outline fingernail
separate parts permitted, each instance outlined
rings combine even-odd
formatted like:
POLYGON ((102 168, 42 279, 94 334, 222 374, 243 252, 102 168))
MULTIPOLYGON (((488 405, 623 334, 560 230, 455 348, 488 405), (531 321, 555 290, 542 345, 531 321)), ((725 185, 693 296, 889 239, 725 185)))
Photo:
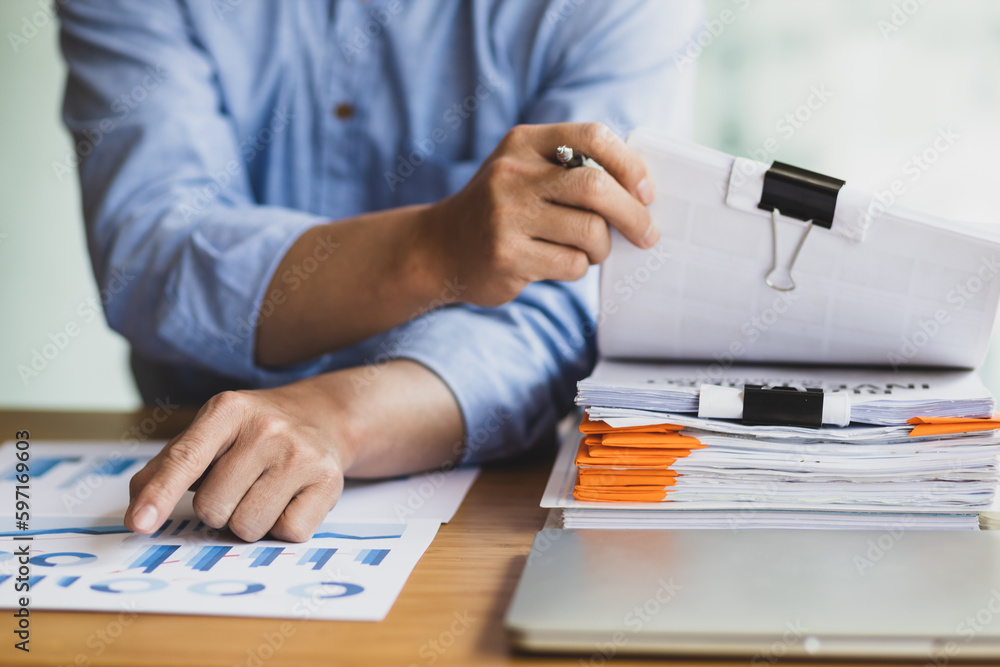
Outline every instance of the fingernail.
POLYGON ((154 506, 146 504, 139 508, 133 515, 133 522, 136 528, 140 531, 145 531, 153 529, 156 525, 157 519, 157 512, 154 506))
POLYGON ((651 204, 655 197, 655 188, 648 178, 642 180, 637 187, 637 193, 640 200, 645 206, 651 204))
POLYGON ((652 248, 658 241, 660 237, 657 227, 654 223, 650 223, 649 229, 648 229, 641 242, 644 249, 652 248))

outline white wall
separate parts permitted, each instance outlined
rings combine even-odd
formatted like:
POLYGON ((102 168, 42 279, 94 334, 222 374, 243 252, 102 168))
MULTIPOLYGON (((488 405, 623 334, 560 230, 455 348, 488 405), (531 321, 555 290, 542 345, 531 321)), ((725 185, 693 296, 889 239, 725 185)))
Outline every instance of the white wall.
MULTIPOLYGON (((970 220, 1000 222, 1000 212, 994 203, 1000 148, 1000 3, 987 0, 808 0, 707 0, 705 16, 719 35, 708 32, 696 60, 700 74, 696 135, 700 142, 746 156, 772 138, 781 146, 772 157, 881 189, 902 176, 909 157, 931 145, 939 129, 951 127, 960 138, 906 190, 900 205, 970 220), (791 135, 777 124, 809 99, 811 87, 823 87, 832 93, 791 135)), ((57 116, 65 72, 58 53, 56 21, 45 11, 47 0, 0 0, 0 91, 0 182, 2 186, 0 233, 0 406, 98 408, 131 408, 139 402, 127 369, 127 345, 98 318, 87 323, 77 310, 97 295, 85 253, 76 180, 57 177, 51 164, 68 159, 69 140, 57 116), (56 353, 37 376, 22 380, 17 366, 31 367, 34 351, 56 353), (79 325, 79 334, 62 350, 44 347, 69 324, 79 325), (26 22, 40 24, 24 44, 12 45, 10 34, 21 35, 26 22)), ((993 352, 985 370, 993 390, 1000 390, 1000 355, 993 352)))
POLYGON ((0 88, 3 98, 0 115, 0 291, 0 407, 128 409, 140 404, 127 367, 127 346, 122 338, 107 328, 102 314, 88 319, 88 301, 98 296, 87 258, 75 175, 59 179, 52 162, 66 162, 70 149, 69 137, 58 118, 65 73, 58 49, 58 26, 49 2, 2 0, 0 4, 0 88), (52 357, 35 360, 39 373, 23 379, 18 367, 31 368, 34 352, 52 357), (66 346, 60 349, 49 337, 66 337, 66 346), (19 37, 27 35, 27 43, 12 44, 11 33, 19 37), (78 327, 76 337, 65 336, 66 327, 78 327))

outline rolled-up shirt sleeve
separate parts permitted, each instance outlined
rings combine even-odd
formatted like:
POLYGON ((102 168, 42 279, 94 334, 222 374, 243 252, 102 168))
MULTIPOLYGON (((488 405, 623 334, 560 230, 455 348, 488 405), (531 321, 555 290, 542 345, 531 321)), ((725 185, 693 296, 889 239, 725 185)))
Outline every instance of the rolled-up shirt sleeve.
MULTIPOLYGON (((458 307, 438 311, 411 336, 404 327, 399 332, 398 355, 419 361, 442 377, 455 394, 465 419, 467 438, 464 461, 481 461, 517 453, 554 436, 557 421, 571 409, 576 383, 590 372, 596 359, 597 267, 575 283, 543 282, 530 285, 512 303, 493 309, 458 307)), ((551 2, 533 49, 525 55, 525 82, 538 81, 538 86, 524 106, 521 117, 526 124, 599 120, 621 135, 642 124, 669 129, 681 136, 689 134, 691 126, 694 66, 680 55, 701 13, 697 2, 650 2, 578 3, 561 1, 551 2)))
POLYGON ((481 308, 465 305, 445 308, 430 313, 390 332, 377 346, 376 356, 410 359, 419 362, 437 374, 453 391, 464 418, 466 438, 462 462, 478 462, 504 457, 523 451, 554 434, 554 426, 572 405, 576 381, 585 377, 593 366, 595 354, 590 295, 597 289, 592 276, 574 283, 542 282, 529 285, 516 300, 499 308, 481 308))
MULTIPOLYGON (((155 361, 199 367, 252 384, 267 374, 254 364, 254 324, 270 278, 289 247, 307 228, 325 221, 322 217, 287 208, 255 204, 249 183, 248 164, 213 78, 213 63, 190 37, 181 8, 174 2, 125 3, 110 1, 60 3, 61 46, 69 67, 62 117, 71 132, 80 163, 78 167, 89 250, 109 325, 125 336, 140 354, 155 361)), ((278 109, 273 116, 278 124, 292 111, 278 109)))

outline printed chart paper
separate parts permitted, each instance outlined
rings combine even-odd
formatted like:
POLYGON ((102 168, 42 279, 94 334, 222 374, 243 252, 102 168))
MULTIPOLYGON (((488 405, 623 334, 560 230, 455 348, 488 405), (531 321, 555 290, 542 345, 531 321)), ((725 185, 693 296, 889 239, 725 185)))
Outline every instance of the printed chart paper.
POLYGON ((70 525, 63 519, 34 520, 31 531, 5 531, 0 534, 0 588, 5 607, 22 594, 14 590, 19 564, 15 554, 22 545, 28 545, 31 556, 30 596, 32 609, 169 613, 310 619, 379 621, 385 617, 415 565, 433 539, 440 523, 420 519, 405 523, 338 522, 321 524, 311 540, 300 544, 269 540, 245 543, 226 531, 212 530, 193 517, 173 517, 153 536, 133 534, 120 525, 108 525, 99 518, 70 525), (32 541, 14 540, 14 536, 33 535, 32 541))
MULTIPOLYGON (((165 442, 32 442, 30 448, 30 518, 28 530, 20 529, 11 512, 0 513, 0 607, 13 607, 18 601, 19 551, 28 548, 30 607, 36 609, 147 612, 338 620, 382 620, 442 523, 451 520, 478 473, 476 468, 432 472, 384 481, 348 481, 340 500, 309 541, 299 544, 273 540, 245 543, 227 530, 214 530, 198 520, 191 506, 192 493, 186 493, 171 516, 153 536, 133 534, 121 522, 129 500, 128 481, 161 449, 165 442)), ((0 496, 14 500, 16 465, 14 442, 0 445, 0 496)))

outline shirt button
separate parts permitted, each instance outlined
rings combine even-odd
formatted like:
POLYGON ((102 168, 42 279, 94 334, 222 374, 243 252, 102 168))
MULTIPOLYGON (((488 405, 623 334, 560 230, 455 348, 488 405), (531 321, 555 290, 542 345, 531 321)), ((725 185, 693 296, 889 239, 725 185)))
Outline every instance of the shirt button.
POLYGON ((347 120, 352 118, 355 113, 355 109, 353 105, 347 102, 343 102, 336 105, 334 112, 336 117, 341 120, 347 120))

